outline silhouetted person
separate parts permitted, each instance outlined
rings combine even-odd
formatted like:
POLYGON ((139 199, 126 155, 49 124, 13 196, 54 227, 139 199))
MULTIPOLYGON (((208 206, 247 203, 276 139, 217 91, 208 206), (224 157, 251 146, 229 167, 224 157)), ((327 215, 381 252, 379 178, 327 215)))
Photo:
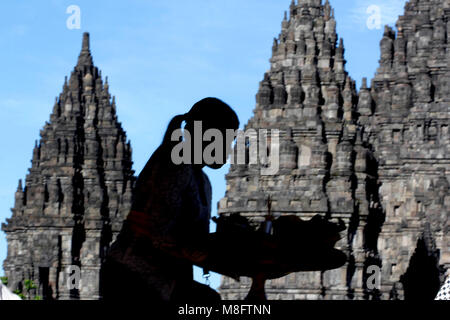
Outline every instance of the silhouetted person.
POLYGON ((195 104, 187 114, 176 116, 171 120, 161 145, 154 153, 140 174, 136 184, 132 208, 116 241, 112 246, 101 273, 102 296, 105 300, 116 299, 144 299, 151 302, 166 301, 192 301, 203 302, 220 300, 220 296, 212 289, 193 280, 193 262, 203 262, 208 253, 204 249, 206 238, 208 234, 211 208, 211 186, 208 178, 202 170, 206 166, 217 169, 223 166, 231 150, 231 144, 225 144, 226 129, 236 130, 239 126, 238 116, 226 103, 214 98, 207 98, 195 104), (200 149, 194 147, 194 121, 201 121, 203 133, 209 129, 219 129, 224 139, 221 163, 207 165, 204 161, 193 165, 195 153, 200 151, 202 160, 204 149, 210 142, 200 144, 200 149), (186 124, 185 128, 191 135, 191 164, 175 164, 172 158, 172 151, 179 141, 172 142, 172 133, 181 127, 184 120, 186 124))

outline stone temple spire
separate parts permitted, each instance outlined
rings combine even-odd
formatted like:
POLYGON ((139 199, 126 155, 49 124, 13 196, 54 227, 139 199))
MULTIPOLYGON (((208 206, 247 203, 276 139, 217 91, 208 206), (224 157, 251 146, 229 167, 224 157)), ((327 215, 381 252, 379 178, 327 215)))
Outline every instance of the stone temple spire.
MULTIPOLYGON (((433 297, 439 288, 439 276, 450 268, 449 226, 450 198, 449 182, 450 144, 449 122, 450 80, 448 34, 450 27, 450 0, 411 0, 405 4, 405 13, 398 18, 397 31, 387 25, 380 43, 380 65, 370 87, 365 79, 359 93, 345 69, 345 51, 343 39, 338 39, 334 14, 329 1, 301 0, 290 3, 289 14, 282 22, 280 35, 274 40, 270 69, 265 74, 256 96, 256 108, 245 129, 280 129, 279 172, 269 176, 261 174, 263 165, 233 164, 226 178, 228 186, 225 196, 219 203, 219 214, 241 213, 257 225, 264 220, 267 210, 265 198, 271 196, 273 215, 295 215, 307 220, 318 213, 332 220, 341 218, 348 228, 337 246, 348 255, 348 263, 340 269, 323 272, 298 273, 266 283, 268 299, 393 299, 433 297), (369 267, 381 268, 381 284, 379 288, 368 288, 369 267)), ((246 279, 237 282, 224 277, 220 290, 224 299, 243 299, 251 283, 246 279)), ((245 146, 250 149, 253 141, 245 146)))
MULTIPOLYGON (((320 0, 300 0, 291 2, 288 15, 282 21, 281 32, 274 42, 270 69, 265 74, 258 93, 254 117, 249 120, 246 129, 277 129, 281 130, 280 147, 280 167, 278 172, 271 176, 262 176, 258 166, 236 164, 231 166, 227 179, 229 187, 224 199, 219 204, 219 214, 227 215, 236 211, 251 216, 256 224, 266 213, 265 200, 269 194, 275 200, 272 207, 276 214, 291 213, 309 220, 316 213, 333 219, 342 218, 350 225, 357 199, 368 197, 364 192, 356 194, 352 181, 355 175, 353 158, 356 127, 357 94, 354 83, 345 70, 344 41, 338 39, 333 11, 329 2, 322 4, 320 0)), ((321 297, 323 285, 319 279, 331 283, 346 270, 332 270, 321 276, 320 272, 308 276, 299 274, 293 277, 267 283, 269 298, 285 292, 279 288, 286 286, 292 289, 292 293, 282 297, 321 297), (278 285, 283 281, 283 286, 278 285)), ((238 295, 247 284, 224 279, 221 290, 225 298, 243 298, 238 295)), ((345 282, 334 285, 329 285, 327 293, 330 298, 348 294, 345 282)), ((349 246, 344 239, 339 245, 347 252, 349 246)))
POLYGON ((110 243, 115 239, 130 208, 134 181, 131 157, 131 147, 116 115, 116 102, 111 100, 108 83, 104 85, 98 68, 94 66, 89 47, 89 33, 84 33, 82 47, 77 64, 71 74, 69 81, 65 80, 62 92, 55 101, 50 119, 41 131, 41 137, 34 147, 32 164, 26 177, 23 190, 20 181, 12 216, 1 228, 6 232, 8 244, 8 256, 4 263, 4 268, 10 287, 14 290, 20 287, 27 278, 33 280, 39 285, 35 294, 48 299, 97 299, 99 295, 99 272, 110 243), (74 265, 80 267, 84 285, 78 290, 68 290, 66 283, 66 268, 74 265))

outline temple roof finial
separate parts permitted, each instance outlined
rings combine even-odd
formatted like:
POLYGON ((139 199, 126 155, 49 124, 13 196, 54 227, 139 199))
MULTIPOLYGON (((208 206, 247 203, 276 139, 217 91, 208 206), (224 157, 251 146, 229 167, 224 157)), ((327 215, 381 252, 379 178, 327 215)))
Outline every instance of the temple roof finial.
POLYGON ((362 84, 361 89, 367 89, 367 79, 368 78, 364 77, 362 79, 362 84))
POLYGON ((351 91, 352 87, 352 79, 351 81, 350 77, 347 77, 346 81, 345 82, 344 91, 351 91))
POLYGON ((90 49, 90 39, 89 34, 90 33, 86 32, 84 33, 83 34, 82 47, 82 51, 89 51, 90 49))
POLYGON ((90 51, 90 37, 88 32, 85 32, 84 34, 83 32, 82 49, 78 59, 77 67, 79 67, 84 66, 89 67, 93 66, 93 62, 92 57, 90 51))

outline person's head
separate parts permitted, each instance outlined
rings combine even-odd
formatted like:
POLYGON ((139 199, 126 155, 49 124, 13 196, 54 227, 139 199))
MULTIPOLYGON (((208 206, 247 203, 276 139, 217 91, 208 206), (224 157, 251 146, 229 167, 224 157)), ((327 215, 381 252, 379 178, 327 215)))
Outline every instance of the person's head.
POLYGON ((237 116, 231 107, 222 101, 216 98, 205 98, 194 105, 188 113, 175 117, 169 125, 163 143, 170 143, 173 131, 180 128, 183 121, 185 121, 184 133, 186 140, 186 135, 189 134, 191 139, 191 163, 194 163, 194 159, 195 153, 201 152, 201 158, 204 165, 214 169, 218 169, 224 165, 231 151, 231 145, 234 139, 227 139, 231 130, 235 132, 239 127, 239 121, 237 116), (217 151, 221 152, 221 159, 212 164, 207 162, 205 164, 203 154, 208 146, 211 152, 205 152, 211 154, 216 159, 220 158, 214 153, 217 151), (222 139, 216 141, 217 135, 221 135, 222 139), (195 148, 196 142, 201 148, 195 148), (221 151, 217 150, 219 145, 221 146, 221 151), (214 142, 215 149, 211 147, 214 142))

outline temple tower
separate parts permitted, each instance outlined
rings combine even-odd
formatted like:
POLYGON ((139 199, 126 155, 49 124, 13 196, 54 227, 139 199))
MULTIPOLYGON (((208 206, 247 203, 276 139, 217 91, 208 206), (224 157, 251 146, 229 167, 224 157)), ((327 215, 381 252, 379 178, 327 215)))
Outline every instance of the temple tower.
MULTIPOLYGON (((354 83, 345 70, 344 43, 342 38, 338 40, 334 13, 328 1, 323 5, 320 0, 307 0, 291 3, 289 14, 285 13, 281 34, 274 40, 271 68, 265 75, 256 98, 257 102, 253 117, 245 129, 280 129, 280 169, 275 175, 261 175, 261 165, 233 164, 227 177, 228 185, 226 196, 219 204, 219 214, 239 212, 259 223, 267 212, 267 197, 272 198, 272 211, 275 215, 294 214, 307 220, 317 214, 329 217, 332 221, 343 220, 353 233, 355 212, 359 206, 364 207, 364 215, 368 214, 368 198, 377 198, 376 189, 368 191, 363 183, 358 184, 356 178, 367 179, 368 183, 376 184, 365 163, 373 154, 363 139, 361 130, 357 125, 357 94, 354 83)), ((267 292, 269 299, 318 299, 323 298, 336 299, 345 298, 350 293, 347 278, 354 268, 354 263, 350 263, 345 267, 334 271, 291 274, 287 277, 267 282, 267 292)), ((243 298, 248 286, 248 278, 239 283, 225 278, 220 289, 226 299, 243 298)), ((337 245, 351 257, 354 255, 351 238, 344 237, 337 245)))
MULTIPOLYGON (((450 152, 448 127, 449 121, 449 61, 448 38, 450 1, 416 0, 406 4, 405 15, 399 18, 397 34, 387 26, 381 44, 380 66, 370 86, 364 78, 359 93, 345 69, 343 38, 338 39, 333 11, 328 0, 294 0, 283 20, 281 33, 274 41, 270 69, 265 75, 256 98, 256 108, 245 129, 280 129, 279 150, 280 167, 275 175, 261 174, 264 163, 232 164, 227 177, 227 193, 218 205, 219 214, 225 215, 237 212, 249 218, 257 225, 267 213, 267 198, 272 198, 272 211, 275 215, 294 214, 307 220, 318 213, 334 221, 342 218, 348 229, 336 246, 348 254, 348 263, 338 270, 293 274, 267 283, 266 291, 270 299, 402 299, 418 289, 410 287, 418 279, 412 270, 419 264, 428 266, 429 282, 439 285, 439 278, 449 266, 449 238, 448 233, 450 152), (367 285, 374 267, 380 270, 381 284, 377 289, 367 285)), ((225 299, 242 299, 249 290, 249 278, 238 282, 223 277, 220 291, 225 299)), ((251 151, 252 140, 245 144, 251 151)))
POLYGON ((64 82, 62 93, 56 98, 49 122, 45 123, 33 151, 32 163, 24 183, 20 180, 15 196, 15 203, 12 216, 1 228, 7 235, 8 251, 4 266, 10 289, 23 289, 24 280, 33 280, 38 288, 31 293, 47 299, 99 299, 99 277, 101 265, 110 244, 115 239, 130 208, 134 181, 131 156, 132 150, 125 133, 117 119, 115 99, 110 94, 107 80, 103 83, 100 70, 94 66, 89 46, 89 34, 84 32, 81 53, 69 79, 64 82), (80 267, 82 281, 79 287, 70 289, 67 284, 69 266, 80 267))
POLYGON ((396 21, 397 32, 387 26, 380 44, 381 50, 380 64, 372 84, 371 93, 375 106, 370 125, 366 125, 366 131, 373 146, 378 163, 381 202, 385 215, 378 241, 379 260, 383 267, 381 295, 389 299, 388 293, 394 288, 392 295, 407 298, 421 297, 420 292, 438 291, 440 278, 450 266, 450 238, 449 229, 450 199, 449 186, 450 164, 450 138, 448 129, 450 122, 450 60, 448 38, 450 27, 450 0, 411 0, 405 4, 405 13, 396 21))

